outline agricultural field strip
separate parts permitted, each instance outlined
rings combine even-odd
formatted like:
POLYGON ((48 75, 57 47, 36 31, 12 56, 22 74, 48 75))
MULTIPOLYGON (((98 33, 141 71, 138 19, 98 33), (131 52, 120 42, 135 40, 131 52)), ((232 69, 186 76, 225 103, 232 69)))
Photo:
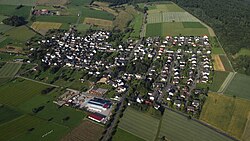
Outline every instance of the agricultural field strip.
POLYGON ((222 84, 219 90, 217 91, 220 93, 224 93, 226 89, 229 85, 235 76, 236 74, 236 72, 230 72, 229 74, 222 84))
POLYGON ((170 22, 174 22, 172 21, 179 22, 199 22, 199 20, 192 15, 187 12, 159 12, 161 13, 148 14, 147 21, 147 23, 155 23, 170 22))
POLYGON ((22 65, 21 63, 6 63, 0 70, 0 78, 12 77, 18 72, 22 65))

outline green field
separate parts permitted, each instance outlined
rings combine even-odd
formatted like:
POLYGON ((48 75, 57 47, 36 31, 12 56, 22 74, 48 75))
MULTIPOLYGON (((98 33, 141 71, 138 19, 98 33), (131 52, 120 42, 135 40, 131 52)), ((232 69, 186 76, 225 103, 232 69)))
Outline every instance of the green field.
POLYGON ((30 14, 31 6, 23 6, 22 8, 18 9, 15 8, 18 6, 12 5, 0 5, 0 15, 11 16, 15 15, 20 16, 21 16, 27 19, 28 18, 30 14))
POLYGON ((226 55, 219 55, 222 62, 226 71, 231 71, 232 73, 233 69, 232 66, 230 64, 229 60, 226 55))
POLYGON ((70 0, 70 5, 75 6, 89 5, 92 1, 93 0, 70 0))
POLYGON ((18 27, 12 28, 12 29, 7 31, 5 34, 6 35, 10 36, 8 37, 14 40, 21 41, 19 42, 24 42, 31 38, 32 37, 36 35, 37 34, 25 26, 20 26, 18 27))
POLYGON ((90 25, 82 23, 83 24, 78 24, 76 27, 76 29, 80 32, 86 32, 90 27, 90 25))
POLYGON ((45 121, 41 119, 31 116, 26 115, 20 117, 5 124, 0 125, 0 135, 1 133, 0 140, 3 141, 9 140, 18 141, 29 141, 40 140, 53 141, 57 140, 69 130, 68 128, 51 122, 45 121))
MULTIPOLYGON (((2 24, 0 24, 0 32, 4 33, 5 32, 11 29, 12 28, 14 27, 8 25, 2 24)), ((0 42, 1 42, 1 41, 0 40, 0 42)))
POLYGON ((0 22, 1 24, 2 20, 6 19, 8 17, 6 16, 0 15, 0 22))
POLYGON ((136 15, 134 19, 131 23, 130 25, 132 26, 133 30, 133 31, 130 36, 133 38, 139 38, 140 37, 140 33, 142 25, 143 19, 143 14, 139 13, 141 14, 136 15))
POLYGON ((184 28, 207 28, 199 22, 182 22, 184 28))
POLYGON ((36 19, 36 21, 46 22, 50 22, 63 23, 69 23, 73 24, 77 22, 77 18, 79 17, 75 16, 37 16, 36 19))
MULTIPOLYGON (((236 137, 239 139, 241 139, 248 119, 250 110, 250 105, 248 100, 240 99, 222 95, 210 93, 203 107, 202 113, 201 114, 200 119, 218 128, 227 132, 231 135, 236 137)), ((244 132, 246 133, 250 133, 249 129, 246 129, 249 130, 244 132)))
POLYGON ((42 85, 38 83, 35 83, 31 81, 20 79, 16 79, 0 87, 0 103, 7 104, 7 105, 16 106, 23 103, 28 100, 32 98, 34 95, 38 95, 41 94, 41 90, 43 90, 46 88, 48 88, 48 86, 42 85))
POLYGON ((242 48, 241 49, 236 55, 236 57, 240 56, 243 55, 241 56, 247 55, 245 56, 250 56, 250 49, 242 48))
POLYGON ((122 118, 120 124, 119 122, 119 127, 124 130, 141 138, 145 140, 152 141, 154 140, 157 133, 159 121, 158 119, 151 117, 151 116, 141 112, 135 110, 131 108, 127 108, 122 118))
POLYGON ((112 141, 145 141, 139 137, 136 136, 126 131, 119 128, 118 128, 115 134, 112 138, 112 141))
POLYGON ((81 17, 82 21, 83 21, 85 17, 95 18, 108 20, 112 20, 114 19, 114 15, 111 14, 105 11, 97 10, 86 7, 83 7, 82 10, 82 15, 81 17))
POLYGON ((165 110, 160 130, 159 137, 158 135, 159 140, 164 136, 168 139, 166 140, 177 141, 230 141, 232 140, 214 131, 199 123, 189 119, 188 118, 174 112, 173 111, 165 110))
POLYGON ((64 125, 68 127, 73 127, 79 124, 81 121, 86 115, 83 111, 82 111, 67 107, 63 107, 59 108, 56 104, 53 103, 54 97, 58 97, 61 93, 53 92, 51 94, 45 95, 38 94, 33 97, 30 99, 24 102, 18 106, 18 109, 25 112, 25 113, 34 114, 34 115, 43 119, 48 120, 50 119, 53 122, 64 125), (44 109, 41 111, 35 114, 31 110, 40 106, 44 106, 44 109), (62 119, 66 117, 70 117, 70 119, 66 121, 62 121, 64 120, 62 119))
POLYGON ((11 77, 15 76, 19 69, 21 68, 22 64, 20 63, 6 63, 0 70, 0 77, 11 77))
POLYGON ((0 106, 0 116, 1 114, 0 119, 0 125, 3 123, 10 121, 22 115, 21 113, 17 111, 12 109, 13 108, 6 107, 8 106, 2 105, 4 106, 0 106))
POLYGON ((23 5, 34 6, 36 1, 37 0, 0 0, 0 4, 7 5, 21 5, 22 4, 23 5))
POLYGON ((230 72, 220 71, 214 71, 213 82, 210 87, 210 90, 214 92, 217 92, 220 88, 223 83, 227 77, 229 73, 230 72))
POLYGON ((225 93, 227 95, 233 96, 233 95, 237 97, 243 98, 250 99, 250 91, 249 86, 250 80, 250 76, 249 76, 242 74, 237 73, 234 78, 229 85, 226 90, 225 93))
POLYGON ((163 36, 161 37, 170 36, 176 36, 180 35, 187 36, 196 36, 209 35, 207 28, 185 28, 181 22, 169 22, 167 23, 159 23, 147 24, 146 36, 148 37, 151 36, 163 36))

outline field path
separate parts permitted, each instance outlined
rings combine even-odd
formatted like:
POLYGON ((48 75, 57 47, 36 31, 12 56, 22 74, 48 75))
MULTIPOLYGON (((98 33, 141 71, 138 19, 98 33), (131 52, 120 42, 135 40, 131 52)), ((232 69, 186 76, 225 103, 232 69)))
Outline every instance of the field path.
POLYGON ((233 79, 237 72, 230 72, 229 74, 223 83, 218 91, 218 93, 224 93, 226 89, 229 85, 233 79))
POLYGON ((35 80, 28 78, 20 76, 16 76, 19 78, 25 79, 31 81, 42 84, 53 87, 57 87, 55 88, 59 87, 59 86, 47 83, 35 80))

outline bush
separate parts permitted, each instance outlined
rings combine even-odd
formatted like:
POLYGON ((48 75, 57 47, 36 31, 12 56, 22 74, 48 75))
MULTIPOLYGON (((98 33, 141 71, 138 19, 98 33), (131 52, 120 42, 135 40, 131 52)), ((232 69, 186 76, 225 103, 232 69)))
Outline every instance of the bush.
POLYGON ((13 16, 8 18, 7 18, 2 21, 4 24, 17 27, 18 26, 24 25, 28 22, 26 21, 25 20, 23 17, 16 16, 13 16))

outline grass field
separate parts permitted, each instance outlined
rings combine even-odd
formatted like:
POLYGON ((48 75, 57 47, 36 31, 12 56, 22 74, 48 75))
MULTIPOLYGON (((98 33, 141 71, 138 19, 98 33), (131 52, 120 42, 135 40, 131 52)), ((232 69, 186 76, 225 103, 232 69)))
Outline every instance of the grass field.
MULTIPOLYGON (((240 99, 222 95, 210 93, 203 107, 203 109, 201 114, 200 119, 218 128, 227 132, 231 135, 236 137, 241 140, 247 122, 250 110, 250 105, 248 100, 240 99)), ((247 131, 248 134, 250 131, 247 131)))
POLYGON ((122 118, 120 124, 119 122, 119 127, 124 130, 133 134, 145 140, 152 141, 154 140, 157 133, 158 128, 159 120, 150 116, 146 114, 135 110, 131 108, 127 108, 122 118))
POLYGON ((85 24, 95 25, 103 27, 112 27, 113 26, 113 22, 109 20, 106 20, 94 18, 85 18, 84 21, 85 24))
POLYGON ((0 4, 7 5, 21 5, 22 4, 23 5, 34 6, 36 1, 37 0, 0 0, 0 4))
POLYGON ((152 4, 148 6, 149 11, 148 12, 148 13, 152 13, 167 12, 185 12, 185 10, 184 10, 177 5, 171 2, 167 2, 169 3, 159 4, 152 4))
POLYGON ((60 140, 63 141, 97 141, 101 138, 103 130, 105 129, 101 126, 88 120, 84 120, 80 125, 75 128, 69 133, 64 137, 60 140))
POLYGON ((89 5, 92 1, 93 0, 69 0, 69 4, 75 6, 89 5))
POLYGON ((80 32, 86 32, 90 27, 90 25, 86 24, 82 23, 84 24, 78 24, 76 27, 76 29, 80 32))
POLYGON ((31 81, 20 79, 16 79, 0 87, 0 103, 7 104, 7 105, 16 106, 23 103, 31 98, 35 95, 41 94, 41 90, 43 90, 46 88, 48 88, 48 86, 42 85, 38 83, 35 83, 31 81))
POLYGON ((4 105, 5 106, 0 106, 0 116, 1 114, 0 119, 0 125, 4 123, 12 120, 22 115, 21 113, 15 110, 12 110, 14 109, 8 107, 4 105))
POLYGON ((182 22, 184 28, 207 28, 199 22, 182 22))
POLYGON ((161 37, 170 36, 182 35, 187 36, 198 36, 207 35, 209 34, 207 29, 202 27, 203 28, 185 28, 181 22, 168 22, 166 23, 159 23, 147 24, 146 36, 148 37, 151 36, 163 36, 161 37))
POLYGON ((2 20, 6 19, 8 17, 6 16, 0 15, 0 22, 1 24, 2 20))
POLYGON ((141 14, 137 14, 134 19, 130 24, 131 27, 132 25, 133 31, 130 35, 132 38, 139 38, 140 36, 141 29, 143 22, 143 14, 139 13, 141 14))
POLYGON ((0 24, 0 32, 4 33, 12 28, 14 27, 3 24, 0 24))
POLYGON ((87 7, 83 7, 82 10, 82 14, 81 19, 83 20, 87 17, 101 19, 108 20, 112 20, 114 19, 114 15, 105 11, 97 10, 87 7))
POLYGON ((0 125, 0 131, 1 137, 0 135, 0 140, 5 141, 5 140, 24 141, 33 141, 34 139, 39 140, 53 141, 57 140, 68 131, 69 131, 69 129, 63 126, 58 125, 51 122, 45 121, 41 119, 31 116, 26 115, 15 119, 10 122, 0 125))
POLYGON ((77 21, 78 17, 76 16, 37 16, 36 19, 36 21, 44 22, 48 22, 63 23, 68 23, 75 24, 77 21))
POLYGON ((122 30, 124 30, 128 25, 130 21, 132 21, 135 16, 137 12, 134 8, 130 6, 126 6, 125 9, 124 11, 124 9, 120 9, 118 15, 118 17, 117 15, 113 23, 116 28, 122 30))
POLYGON ((235 56, 236 57, 240 56, 243 55, 241 56, 247 55, 245 56, 250 56, 250 49, 242 48, 241 49, 235 56))
POLYGON ((43 35, 45 35, 48 30, 53 29, 59 29, 62 24, 60 23, 46 22, 35 22, 31 25, 31 29, 32 28, 43 35))
POLYGON ((222 135, 221 135, 207 127, 185 117, 172 111, 166 110, 165 109, 164 115, 163 117, 159 135, 158 137, 159 141, 164 135, 167 139, 167 140, 176 141, 222 141, 231 141, 230 139, 222 135))
POLYGON ((220 57, 220 55, 212 55, 213 61, 214 61, 213 64, 214 70, 219 71, 225 71, 225 69, 220 57))
POLYGON ((27 41, 27 40, 36 35, 37 34, 25 26, 18 26, 20 27, 11 28, 13 29, 9 30, 4 34, 6 35, 10 36, 8 37, 14 40, 17 40, 23 42, 27 41))
POLYGON ((242 98, 250 99, 250 91, 249 86, 250 80, 250 76, 249 76, 242 74, 237 73, 234 78, 229 85, 225 92, 226 95, 234 96, 242 98))
POLYGON ((115 134, 112 138, 112 141, 146 141, 142 139, 141 138, 134 135, 128 132, 126 132, 126 131, 119 128, 118 128, 115 134))
POLYGON ((210 87, 210 90, 214 92, 217 92, 220 88, 223 83, 227 77, 229 73, 230 72, 220 71, 214 71, 213 82, 210 87))
POLYGON ((63 5, 67 4, 69 0, 36 0, 36 4, 39 5, 63 5))
POLYGON ((115 10, 109 7, 109 3, 105 2, 101 2, 95 1, 92 3, 92 7, 93 5, 95 9, 96 7, 97 9, 105 11, 114 15, 115 16, 119 15, 118 14, 115 10))
POLYGON ((20 16, 21 16, 27 19, 28 18, 30 14, 31 6, 23 6, 22 8, 18 9, 15 8, 18 6, 12 5, 0 5, 0 15, 11 16, 15 15, 20 16))
POLYGON ((232 66, 230 64, 229 60, 226 55, 218 55, 220 56, 220 60, 221 60, 226 71, 231 71, 232 73, 233 69, 232 66))
POLYGON ((23 65, 20 63, 6 63, 0 70, 0 78, 3 77, 1 78, 6 77, 11 77, 15 76, 15 75, 21 67, 23 65))
POLYGON ((245 130, 242 136, 242 140, 245 141, 249 141, 250 139, 250 131, 249 133, 250 129, 250 113, 248 116, 248 120, 246 125, 245 130))

